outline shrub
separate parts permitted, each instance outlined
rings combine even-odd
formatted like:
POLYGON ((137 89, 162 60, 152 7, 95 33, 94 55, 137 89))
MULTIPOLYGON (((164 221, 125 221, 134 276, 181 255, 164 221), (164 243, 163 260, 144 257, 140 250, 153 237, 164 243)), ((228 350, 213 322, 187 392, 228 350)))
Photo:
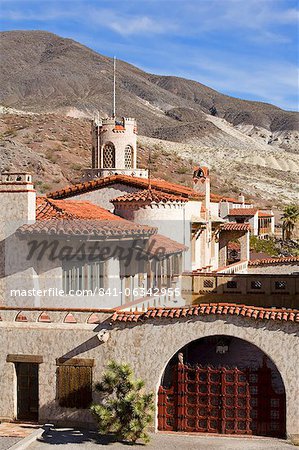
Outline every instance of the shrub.
POLYGON ((181 174, 186 174, 188 172, 188 168, 183 166, 181 166, 175 170, 176 173, 181 174))
POLYGON ((80 164, 74 163, 76 164, 72 164, 71 166, 71 169, 77 171, 81 171, 82 169, 82 165, 80 164))
POLYGON ((255 250, 257 252, 263 252, 268 254, 272 256, 278 256, 279 252, 276 246, 275 241, 273 238, 267 239, 269 240, 260 239, 255 236, 251 236, 250 239, 250 248, 255 250))
POLYGON ((91 410, 98 423, 99 431, 102 434, 114 434, 117 439, 129 441, 134 443, 139 439, 149 443, 149 436, 146 431, 148 425, 152 422, 154 406, 153 399, 153 393, 147 394, 143 392, 144 382, 139 379, 135 379, 131 367, 127 364, 120 364, 115 361, 112 361, 107 364, 107 368, 103 375, 101 382, 96 385, 96 390, 101 394, 101 403, 91 405, 91 410))

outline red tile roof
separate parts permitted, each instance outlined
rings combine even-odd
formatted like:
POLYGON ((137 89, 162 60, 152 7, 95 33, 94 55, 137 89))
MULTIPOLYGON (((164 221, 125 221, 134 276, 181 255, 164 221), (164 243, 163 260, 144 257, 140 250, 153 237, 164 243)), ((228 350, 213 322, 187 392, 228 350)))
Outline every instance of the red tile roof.
POLYGON ((168 182, 164 180, 159 180, 151 179, 149 183, 149 179, 123 175, 112 175, 107 177, 95 180, 85 182, 75 185, 47 194, 47 198, 64 198, 87 192, 117 183, 133 186, 142 189, 148 189, 150 183, 155 190, 157 190, 172 194, 176 194, 188 198, 200 198, 201 196, 195 191, 192 188, 168 182))
POLYGON ((121 196, 111 200, 111 203, 115 204, 124 203, 149 205, 153 203, 181 202, 186 202, 189 200, 185 197, 184 197, 167 193, 149 188, 144 190, 131 193, 121 196))
POLYGON ((224 223, 221 227, 221 231, 250 231, 251 227, 249 223, 244 223, 226 222, 228 223, 224 223))
POLYGON ((173 240, 167 237, 162 235, 157 234, 152 236, 149 240, 149 248, 148 252, 150 255, 157 256, 161 255, 161 256, 165 255, 181 253, 189 249, 188 247, 173 240))
MULTIPOLYGON (((162 179, 151 179, 150 183, 148 179, 124 175, 112 175, 107 177, 95 180, 83 182, 60 190, 49 193, 46 197, 55 199, 71 197, 80 194, 105 187, 117 183, 136 187, 140 189, 148 189, 149 184, 156 190, 185 197, 191 199, 203 199, 203 194, 197 192, 193 189, 189 187, 169 182, 162 179)), ((225 197, 211 193, 211 202, 219 202, 222 200, 226 200, 236 204, 240 202, 236 199, 225 197)))
POLYGON ((250 260, 248 264, 251 266, 270 265, 274 265, 278 264, 281 265, 294 263, 298 262, 299 264, 299 256, 288 256, 290 257, 286 257, 268 258, 260 259, 250 260))
POLYGON ((18 230, 19 233, 23 235, 31 234, 48 235, 57 235, 85 237, 111 237, 111 238, 128 236, 137 237, 148 237, 156 233, 156 228, 143 225, 138 225, 132 222, 124 220, 104 220, 82 219, 58 219, 54 218, 49 220, 39 220, 32 224, 28 224, 21 226, 18 230))
POLYGON ((87 201, 57 200, 50 199, 43 197, 37 198, 36 216, 36 220, 48 220, 53 218, 58 219, 83 219, 112 220, 124 220, 117 216, 111 213, 105 209, 92 203, 87 201))
POLYGON ((257 213, 258 209, 256 208, 233 208, 229 210, 229 212, 228 216, 253 216, 257 213))
POLYGON ((149 308, 146 312, 116 311, 112 316, 111 321, 112 323, 119 322, 143 322, 149 319, 173 319, 188 318, 196 316, 205 316, 209 315, 222 316, 223 319, 226 315, 238 316, 258 320, 288 321, 293 322, 299 322, 299 310, 289 309, 267 308, 227 303, 212 303, 210 304, 201 304, 194 306, 189 306, 177 308, 149 308))
POLYGON ((114 131, 125 131, 125 129, 123 125, 117 124, 116 124, 113 130, 114 131))
POLYGON ((272 211, 258 211, 258 217, 261 218, 259 217, 263 218, 274 217, 274 215, 272 211))

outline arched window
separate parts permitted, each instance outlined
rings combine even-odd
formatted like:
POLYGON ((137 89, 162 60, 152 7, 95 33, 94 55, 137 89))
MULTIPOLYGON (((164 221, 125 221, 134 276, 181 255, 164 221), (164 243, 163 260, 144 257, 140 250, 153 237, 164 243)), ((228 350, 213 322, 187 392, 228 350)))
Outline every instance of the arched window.
POLYGON ((106 144, 105 145, 103 151, 103 168, 115 168, 115 149, 114 145, 110 142, 106 144))
POLYGON ((133 150, 132 146, 128 145, 125 148, 125 168, 127 169, 131 169, 133 165, 133 150))

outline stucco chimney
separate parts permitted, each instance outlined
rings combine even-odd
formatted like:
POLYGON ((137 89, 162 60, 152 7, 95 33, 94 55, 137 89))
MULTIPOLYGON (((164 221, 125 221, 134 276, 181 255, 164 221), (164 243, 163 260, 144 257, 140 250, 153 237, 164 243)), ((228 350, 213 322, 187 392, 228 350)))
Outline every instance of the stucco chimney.
POLYGON ((239 202, 242 206, 243 208, 245 204, 245 198, 243 194, 241 192, 238 197, 238 200, 239 202))
POLYGON ((204 198, 203 203, 207 210, 208 212, 210 208, 210 181, 209 170, 207 167, 203 166, 198 166, 194 168, 193 177, 193 189, 197 192, 203 195, 204 198))
POLYGON ((4 238, 13 233, 21 225, 34 222, 36 217, 36 192, 33 185, 31 174, 28 173, 4 172, 1 174, 0 189, 0 206, 1 214, 0 218, 1 228, 1 237, 4 238))

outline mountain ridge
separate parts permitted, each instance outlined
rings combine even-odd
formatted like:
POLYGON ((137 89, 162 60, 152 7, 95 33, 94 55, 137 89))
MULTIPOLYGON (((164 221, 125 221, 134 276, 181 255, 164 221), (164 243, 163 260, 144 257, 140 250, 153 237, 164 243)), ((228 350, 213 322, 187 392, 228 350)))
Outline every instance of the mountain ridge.
MULTIPOLYGON (((240 192, 269 204, 290 203, 298 200, 298 187, 296 183, 296 174, 299 170, 299 113, 283 110, 273 105, 226 96, 198 82, 177 77, 149 74, 124 61, 117 61, 117 110, 123 116, 136 117, 138 122, 140 163, 146 165, 149 147, 156 156, 156 166, 153 170, 153 176, 175 178, 179 183, 188 184, 193 163, 206 163, 210 166, 216 193, 240 192)), ((3 63, 0 73, 0 112, 2 116, 0 127, 0 170, 13 169, 33 171, 41 193, 79 180, 82 169, 90 165, 90 125, 86 119, 94 117, 98 110, 102 116, 111 113, 113 77, 112 59, 70 39, 40 31, 15 31, 0 33, 1 54, 3 63)))
MULTIPOLYGON (((56 112, 69 115, 83 114, 90 117, 99 110, 101 114, 110 113, 112 98, 112 59, 93 50, 71 39, 63 38, 48 32, 35 30, 2 32, 0 36, 2 59, 4 63, 0 78, 1 88, 0 104, 10 107, 37 112, 56 112)), ((214 115, 223 119, 234 126, 248 125, 266 130, 269 134, 266 139, 271 146, 274 132, 277 145, 292 152, 292 146, 289 141, 293 138, 287 134, 299 130, 298 113, 284 110, 276 106, 265 103, 240 99, 225 95, 196 81, 173 76, 149 74, 126 62, 117 60, 117 109, 124 115, 137 117, 140 133, 146 136, 184 142, 194 138, 201 139, 206 133, 205 129, 210 133, 216 132, 215 126, 206 120, 206 116, 214 115), (191 129, 187 125, 183 131, 182 124, 196 123, 200 126, 191 129), (180 133, 172 133, 176 127, 180 127, 180 133)), ((259 135, 260 140, 265 139, 259 135)))

